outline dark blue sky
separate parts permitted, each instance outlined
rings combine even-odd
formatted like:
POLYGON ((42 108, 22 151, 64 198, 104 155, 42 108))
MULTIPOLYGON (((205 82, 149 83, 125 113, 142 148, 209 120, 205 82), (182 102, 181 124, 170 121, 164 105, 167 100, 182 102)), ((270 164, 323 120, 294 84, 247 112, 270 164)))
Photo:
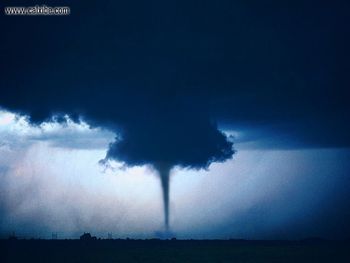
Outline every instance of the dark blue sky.
MULTIPOLYGON (((349 58, 350 34, 349 3, 345 1, 129 1, 82 2, 71 1, 44 1, 48 6, 70 6, 72 15, 59 17, 45 16, 0 16, 1 41, 0 46, 0 107, 10 111, 29 115, 33 124, 41 123, 55 115, 59 118, 66 114, 76 121, 83 119, 93 127, 103 127, 120 135, 123 140, 112 142, 106 151, 107 159, 123 161, 130 166, 148 164, 158 167, 165 163, 167 167, 180 166, 186 168, 208 168, 212 162, 224 162, 235 155, 233 143, 253 143, 253 148, 267 150, 293 150, 342 149, 350 147, 349 104, 349 58), (227 138, 224 131, 241 131, 241 137, 227 138)), ((344 211, 348 204, 345 198, 334 198, 334 216, 350 216, 344 211)), ((29 6, 31 1, 6 1, 0 6, 29 6)), ((341 174, 350 172, 346 166, 341 168, 341 174)), ((330 215, 320 213, 320 222, 330 215)), ((349 225, 339 225, 348 234, 349 225)))

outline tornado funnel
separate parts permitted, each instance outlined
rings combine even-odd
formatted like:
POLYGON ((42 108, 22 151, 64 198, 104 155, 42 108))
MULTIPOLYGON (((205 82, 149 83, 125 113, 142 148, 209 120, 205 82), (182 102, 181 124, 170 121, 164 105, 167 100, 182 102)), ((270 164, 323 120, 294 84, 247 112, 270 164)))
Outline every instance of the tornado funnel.
POLYGON ((171 165, 164 163, 159 163, 153 166, 155 167, 155 168, 158 172, 160 179, 162 191, 163 201, 164 220, 164 224, 167 231, 169 228, 169 194, 170 188, 169 190, 170 180, 170 175, 171 165))

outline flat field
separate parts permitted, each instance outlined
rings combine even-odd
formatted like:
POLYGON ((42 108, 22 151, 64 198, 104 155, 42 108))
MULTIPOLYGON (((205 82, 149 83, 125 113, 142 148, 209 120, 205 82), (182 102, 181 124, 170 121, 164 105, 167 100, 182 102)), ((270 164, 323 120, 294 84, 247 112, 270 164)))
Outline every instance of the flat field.
POLYGON ((73 262, 77 263, 100 262, 141 262, 145 263, 150 262, 179 262, 183 263, 190 262, 215 262, 219 263, 230 262, 340 262, 350 262, 350 242, 338 241, 324 241, 320 240, 304 241, 255 241, 233 240, 93 240, 89 241, 71 240, 0 240, 0 262, 19 262, 23 263, 30 262, 61 262, 66 263, 73 262))

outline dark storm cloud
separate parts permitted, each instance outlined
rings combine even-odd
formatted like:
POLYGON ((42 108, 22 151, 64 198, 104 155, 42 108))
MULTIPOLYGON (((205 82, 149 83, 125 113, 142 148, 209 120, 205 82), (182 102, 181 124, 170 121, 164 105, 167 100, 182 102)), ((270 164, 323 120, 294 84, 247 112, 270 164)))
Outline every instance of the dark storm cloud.
MULTIPOLYGON (((272 124, 280 134, 290 134, 301 142, 303 147, 317 147, 349 146, 348 85, 349 32, 347 11, 349 7, 347 1, 325 2, 265 1, 200 1, 186 1, 182 3, 178 1, 141 1, 136 3, 83 3, 59 2, 71 6, 72 14, 67 17, 9 17, 1 16, 2 39, 1 44, 1 84, 0 106, 31 114, 33 121, 41 121, 58 112, 70 113, 72 117, 82 115, 93 123, 131 131, 144 130, 143 136, 155 131, 155 149, 159 148, 163 129, 175 139, 186 131, 192 135, 198 131, 198 127, 205 129, 203 137, 215 130, 209 118, 228 124, 250 125, 258 127, 262 124, 272 124), (191 112, 191 120, 185 116, 191 112)), ((11 2, 12 5, 31 5, 27 2, 11 2)), ((221 136, 218 132, 215 136, 220 141, 221 136)), ((58 3, 47 1, 48 5, 58 3)), ((112 146, 110 153, 116 152, 112 146)))
POLYGON ((108 152, 107 157, 118 157, 118 159, 130 165, 154 164, 160 162, 192 168, 207 168, 212 161, 224 161, 232 156, 233 152, 232 147, 232 143, 228 141, 225 135, 217 130, 216 126, 205 119, 201 119, 198 115, 192 116, 191 112, 179 116, 177 112, 168 112, 159 116, 151 115, 150 119, 138 121, 127 125, 120 142, 118 141, 112 144, 108 152))

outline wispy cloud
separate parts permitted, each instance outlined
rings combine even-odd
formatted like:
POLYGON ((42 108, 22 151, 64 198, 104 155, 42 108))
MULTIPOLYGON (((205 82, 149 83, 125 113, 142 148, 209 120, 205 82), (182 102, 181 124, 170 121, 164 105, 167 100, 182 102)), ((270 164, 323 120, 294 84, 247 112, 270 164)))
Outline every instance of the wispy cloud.
POLYGON ((20 115, 6 111, 0 109, 0 147, 15 147, 29 145, 37 141, 46 141, 52 147, 58 147, 76 149, 107 149, 110 142, 114 140, 116 134, 106 129, 92 127, 87 123, 85 121, 75 122, 67 115, 60 121, 53 117, 50 121, 44 122, 38 125, 30 123, 28 116, 20 115))

